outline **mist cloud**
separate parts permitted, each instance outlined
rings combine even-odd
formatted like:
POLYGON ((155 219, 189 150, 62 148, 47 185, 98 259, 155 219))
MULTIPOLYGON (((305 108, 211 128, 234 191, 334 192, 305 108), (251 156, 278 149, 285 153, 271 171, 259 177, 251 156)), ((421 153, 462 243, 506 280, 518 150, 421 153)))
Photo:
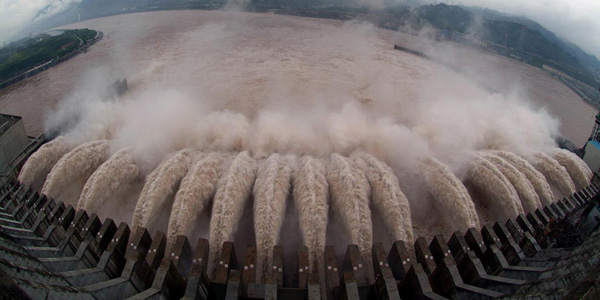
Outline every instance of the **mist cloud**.
MULTIPOLYGON (((159 71, 168 81, 160 80, 143 70, 129 79, 138 86, 120 101, 108 102, 86 93, 85 102, 76 95, 66 99, 56 112, 48 117, 47 129, 70 114, 79 115, 80 122, 68 135, 83 141, 109 136, 114 150, 130 147, 137 160, 144 163, 144 169, 151 169, 168 153, 188 147, 195 147, 207 151, 247 151, 256 158, 264 158, 273 153, 327 157, 332 153, 348 155, 358 150, 365 151, 388 163, 397 171, 415 170, 414 163, 427 156, 434 156, 453 168, 462 166, 472 151, 483 149, 500 149, 526 154, 532 149, 543 149, 554 146, 554 138, 558 133, 558 122, 544 111, 531 107, 518 95, 493 94, 477 87, 465 78, 448 73, 426 76, 427 89, 404 99, 402 92, 409 84, 399 85, 395 78, 396 71, 407 65, 389 68, 401 52, 382 51, 378 44, 382 41, 375 37, 378 30, 370 24, 348 22, 339 27, 320 26, 315 32, 315 23, 310 22, 281 27, 264 25, 264 19, 245 20, 244 26, 234 26, 229 18, 221 22, 208 22, 180 36, 170 44, 182 49, 194 49, 202 54, 203 60, 196 59, 193 52, 179 55, 159 71), (289 60, 295 63, 293 73, 284 67, 289 60), (311 47, 305 46, 308 39, 311 47)), ((97 77, 108 76, 108 72, 98 70, 83 80, 84 91, 94 91, 89 85, 107 86, 109 81, 97 77)), ((152 62, 165 61, 168 57, 156 56, 152 62)), ((406 62, 416 63, 407 55, 406 62)), ((235 17, 241 13, 227 13, 235 17)))

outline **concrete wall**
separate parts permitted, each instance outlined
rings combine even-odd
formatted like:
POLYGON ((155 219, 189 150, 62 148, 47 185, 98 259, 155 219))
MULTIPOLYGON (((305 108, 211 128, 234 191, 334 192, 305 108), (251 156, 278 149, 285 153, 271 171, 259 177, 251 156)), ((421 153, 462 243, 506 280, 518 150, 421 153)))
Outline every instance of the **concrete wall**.
POLYGON ((4 172, 8 170, 12 161, 27 147, 29 142, 22 120, 18 120, 18 121, 5 131, 0 137, 0 171, 4 172))
POLYGON ((597 172, 600 168, 600 149, 599 149, 596 144, 599 143, 595 141, 591 141, 586 144, 585 153, 583 159, 588 165, 593 172, 597 172))

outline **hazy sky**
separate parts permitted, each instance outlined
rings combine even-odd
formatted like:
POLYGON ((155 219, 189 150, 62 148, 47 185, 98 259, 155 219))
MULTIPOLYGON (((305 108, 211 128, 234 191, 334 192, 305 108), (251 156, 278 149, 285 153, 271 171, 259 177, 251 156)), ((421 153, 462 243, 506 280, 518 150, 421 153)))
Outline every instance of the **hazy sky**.
MULTIPOLYGON (((475 0, 453 0, 446 3, 485 7, 505 12, 525 16, 538 22, 561 37, 576 44, 589 53, 595 55, 600 59, 600 0, 491 0, 487 1, 475 0)), ((2 25, 0 31, 0 43, 12 40, 15 34, 28 24, 38 19, 59 13, 73 4, 81 2, 83 0, 0 0, 0 18, 2 25), (38 16, 38 12, 49 6, 44 15, 38 16)), ((356 0, 365 3, 369 3, 380 6, 383 0, 356 0)), ((421 0, 422 2, 437 3, 444 2, 437 0, 421 0)))

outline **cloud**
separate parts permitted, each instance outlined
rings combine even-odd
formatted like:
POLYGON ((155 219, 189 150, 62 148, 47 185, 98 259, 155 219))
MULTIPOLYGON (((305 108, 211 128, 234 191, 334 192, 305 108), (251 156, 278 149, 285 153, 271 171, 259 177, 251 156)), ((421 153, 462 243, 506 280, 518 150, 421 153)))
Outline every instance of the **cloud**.
POLYGON ((74 5, 78 4, 83 0, 4 0, 0 0, 0 18, 2 21, 2 28, 0 31, 0 43, 9 42, 20 37, 18 35, 28 24, 39 21, 62 12, 74 5))
MULTIPOLYGON (((517 0, 490 0, 486 1, 476 0, 459 0, 448 2, 448 4, 457 4, 489 8, 502 12, 526 17, 539 23, 562 38, 575 44, 582 48, 583 50, 600 58, 600 10, 600 1, 596 0, 580 0, 576 1, 562 0, 531 0, 527 1, 517 0)), ((425 0, 424 2, 432 3, 437 1, 433 1, 425 0)))

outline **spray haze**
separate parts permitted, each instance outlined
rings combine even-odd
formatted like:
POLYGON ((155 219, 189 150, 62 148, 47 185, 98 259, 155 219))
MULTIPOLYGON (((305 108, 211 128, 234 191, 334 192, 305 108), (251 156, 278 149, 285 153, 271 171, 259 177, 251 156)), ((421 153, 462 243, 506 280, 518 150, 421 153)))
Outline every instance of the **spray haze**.
POLYGON ((432 158, 427 158, 421 162, 419 169, 422 173, 425 185, 434 198, 434 203, 440 206, 444 212, 443 216, 446 220, 447 226, 455 226, 458 228, 464 228, 479 227, 479 218, 475 210, 473 202, 466 189, 457 177, 451 172, 449 168, 440 162, 432 158))
MULTIPOLYGON (((32 185, 41 179, 43 185, 47 175, 55 164, 60 160, 60 158, 70 150, 69 144, 64 137, 59 137, 45 144, 29 158, 22 168, 18 178, 19 181, 28 186, 32 185)), ((38 189, 41 188, 41 184, 34 184, 38 189)))
POLYGON ((257 274, 257 278, 261 281, 263 276, 272 264, 272 257, 273 247, 278 243, 280 231, 282 226, 286 208, 286 203, 290 189, 291 169, 283 158, 278 154, 272 154, 268 158, 261 161, 258 165, 258 169, 254 186, 254 228, 256 236, 257 258, 256 264, 257 274))
POLYGON ((171 157, 164 160, 151 175, 147 179, 143 190, 136 205, 131 223, 132 229, 136 231, 139 226, 146 227, 157 218, 157 215, 164 206, 170 195, 174 193, 176 187, 185 175, 192 160, 197 153, 190 149, 185 149, 176 153, 171 157))
POLYGON ((312 273, 315 269, 317 264, 322 262, 326 238, 326 229, 328 221, 328 213, 329 207, 328 202, 329 188, 326 177, 326 165, 321 161, 309 156, 305 156, 300 158, 298 166, 293 177, 293 196, 299 216, 299 220, 304 242, 310 251, 309 264, 312 273))
POLYGON ((558 188, 560 192, 565 197, 572 195, 576 190, 575 185, 568 172, 566 168, 562 166, 554 159, 548 155, 542 152, 534 154, 533 160, 534 162, 534 166, 545 176, 547 180, 558 188))
POLYGON ((84 209, 95 213, 101 205, 121 186, 131 183, 139 174, 139 170, 133 158, 130 153, 130 149, 122 149, 113 155, 97 169, 87 181, 83 189, 77 205, 77 209, 84 209))
POLYGON ((515 189, 523 207, 524 212, 529 212, 542 207, 541 202, 532 184, 528 181, 527 177, 516 168, 499 156, 488 153, 483 153, 482 157, 495 165, 498 169, 506 178, 515 189))
POLYGON ((217 184, 223 168, 229 158, 228 153, 209 153, 203 158, 196 161, 191 167, 183 179, 175 197, 171 214, 169 219, 168 230, 168 246, 172 246, 175 240, 178 235, 190 235, 194 224, 202 211, 207 208, 215 193, 217 184))
POLYGON ((560 165, 566 169, 574 183, 577 189, 581 189, 589 186, 590 182, 592 176, 590 176, 591 172, 588 166, 583 160, 573 153, 569 151, 561 149, 556 149, 552 155, 560 165))
POLYGON ((361 153, 354 156, 355 161, 365 173, 371 187, 372 192, 372 204, 383 218, 389 232, 394 240, 401 240, 410 243, 413 241, 412 223, 409 203, 406 197, 401 190, 397 178, 388 166, 371 155, 361 153))
POLYGON ((47 196, 55 198, 69 185, 69 182, 80 178, 87 179, 107 158, 109 142, 104 139, 99 141, 94 141, 80 145, 62 157, 54 166, 48 175, 41 192, 47 196))
POLYGON ((543 174, 538 171, 526 160, 513 153, 508 152, 504 151, 493 151, 491 152, 503 158, 512 165, 523 174, 525 175, 534 188, 536 193, 540 200, 541 204, 546 205, 550 205, 554 200, 554 196, 552 192, 551 188, 543 174))
POLYGON ((347 158, 337 154, 333 154, 327 169, 327 180, 329 185, 333 208, 339 215, 347 235, 351 243, 357 245, 367 266, 371 260, 371 248, 373 239, 371 213, 369 206, 369 201, 371 194, 371 189, 364 173, 357 165, 347 158))
POLYGON ((231 162, 228 168, 222 175, 217 184, 217 190, 213 201, 212 216, 210 223, 209 244, 210 242, 209 263, 209 271, 208 273, 212 275, 216 265, 216 261, 220 256, 221 247, 225 241, 232 241, 233 235, 237 228, 237 224, 242 214, 245 205, 251 194, 256 174, 256 161, 249 156, 247 152, 240 152, 231 162))
POLYGON ((511 183, 493 163, 477 155, 473 159, 472 167, 469 169, 467 181, 477 189, 484 197, 480 198, 480 204, 487 207, 494 217, 503 220, 514 217, 524 212, 523 207, 519 199, 517 192, 511 183))

